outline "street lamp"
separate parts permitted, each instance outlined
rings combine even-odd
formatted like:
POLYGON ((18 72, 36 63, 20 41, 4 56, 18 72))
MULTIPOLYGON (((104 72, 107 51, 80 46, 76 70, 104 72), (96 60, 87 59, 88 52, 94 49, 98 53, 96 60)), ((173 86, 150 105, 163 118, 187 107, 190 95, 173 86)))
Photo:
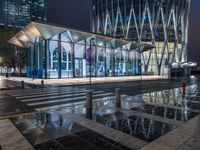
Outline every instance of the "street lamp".
POLYGON ((140 65, 141 65, 141 82, 143 80, 142 77, 142 65, 143 67, 142 61, 140 65))
POLYGON ((89 57, 88 56, 89 68, 90 72, 89 81, 90 87, 91 85, 91 79, 92 67, 91 69, 92 61, 92 49, 91 44, 92 46, 92 41, 96 40, 94 39, 96 38, 91 38, 90 41, 90 46, 88 55, 89 57))

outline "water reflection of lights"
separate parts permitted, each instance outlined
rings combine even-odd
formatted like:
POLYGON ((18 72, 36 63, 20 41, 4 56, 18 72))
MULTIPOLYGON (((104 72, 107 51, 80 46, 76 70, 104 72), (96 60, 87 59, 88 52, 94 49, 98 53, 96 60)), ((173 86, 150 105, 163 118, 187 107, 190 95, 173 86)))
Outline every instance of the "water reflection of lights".
POLYGON ((119 115, 116 115, 116 113, 114 114, 110 114, 110 116, 97 116, 97 120, 96 121, 105 125, 108 127, 116 129, 128 134, 142 139, 148 141, 152 141, 155 139, 171 130, 171 129, 175 127, 175 126, 159 122, 152 119, 149 119, 137 116, 127 116, 123 114, 119 115))
MULTIPOLYGON (((137 111, 142 111, 145 113, 149 113, 155 115, 161 116, 162 117, 171 119, 172 118, 176 120, 182 121, 186 121, 192 118, 198 114, 193 110, 198 109, 196 110, 200 112, 200 108, 198 108, 195 101, 188 100, 187 98, 183 97, 182 96, 182 88, 174 88, 176 89, 172 89, 155 92, 143 94, 135 97, 131 96, 130 97, 125 99, 126 100, 122 102, 122 108, 129 109, 137 111)), ((191 86, 187 86, 186 90, 188 94, 189 93, 193 93, 194 97, 194 93, 197 89, 197 85, 193 85, 191 86)))

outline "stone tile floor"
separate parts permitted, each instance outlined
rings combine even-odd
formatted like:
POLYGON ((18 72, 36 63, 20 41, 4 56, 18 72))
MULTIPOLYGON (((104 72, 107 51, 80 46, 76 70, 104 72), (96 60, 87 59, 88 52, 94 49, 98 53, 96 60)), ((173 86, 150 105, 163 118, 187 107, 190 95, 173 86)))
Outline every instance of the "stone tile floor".
POLYGON ((7 120, 0 120, 0 139, 1 149, 4 150, 34 150, 34 148, 32 146, 26 139, 17 129, 11 122, 9 119, 5 119, 7 120))
POLYGON ((151 143, 142 148, 142 150, 155 150, 159 149, 168 150, 176 150, 174 149, 183 150, 199 150, 200 148, 200 115, 198 115, 198 116, 185 123, 179 127, 174 130, 173 130, 164 136, 163 136, 151 143))
POLYGON ((91 120, 72 113, 57 113, 35 113, 30 115, 14 117, 9 120, 0 121, 1 136, 0 140, 2 148, 6 150, 13 149, 37 149, 41 150, 45 149, 60 149, 69 150, 73 149, 76 150, 81 149, 100 149, 116 149, 122 150, 126 149, 157 150, 163 149, 166 150, 171 150, 176 149, 181 150, 183 149, 188 150, 194 150, 199 149, 200 143, 199 144, 200 132, 200 115, 199 115, 185 123, 182 124, 178 127, 150 143, 129 135, 118 130, 113 129, 91 120), (29 141, 31 144, 30 146, 29 141))
MULTIPOLYGON (((182 97, 182 93, 181 89, 167 90, 161 92, 154 93, 154 100, 152 100, 152 97, 146 98, 145 94, 142 95, 144 101, 149 103, 150 108, 142 107, 145 109, 142 111, 137 107, 134 109, 131 108, 133 102, 130 102, 130 98, 128 98, 128 104, 126 98, 121 104, 122 108, 117 111, 113 108, 115 104, 112 101, 105 104, 101 102, 100 109, 94 110, 92 120, 100 123, 108 127, 110 127, 129 134, 130 135, 131 130, 127 131, 126 129, 124 132, 124 128, 127 129, 130 125, 126 127, 126 125, 131 122, 124 121, 125 117, 127 120, 127 115, 129 121, 131 120, 129 115, 131 115, 130 112, 136 112, 139 114, 140 122, 143 121, 145 129, 145 124, 147 124, 146 130, 156 131, 154 130, 159 127, 162 131, 162 135, 166 133, 167 134, 157 139, 155 138, 151 139, 149 134, 145 134, 141 137, 141 133, 138 135, 133 135, 135 136, 148 141, 154 141, 141 148, 144 149, 179 149, 183 148, 186 149, 190 147, 192 149, 196 149, 194 148, 200 149, 199 137, 200 120, 199 122, 200 115, 198 115, 200 112, 200 108, 198 104, 200 103, 200 91, 199 87, 195 85, 196 86, 190 86, 186 89, 188 94, 184 97, 182 97), (159 119, 166 128, 168 120, 171 120, 170 123, 173 126, 165 132, 162 128, 154 124, 159 124, 154 120, 153 123, 156 127, 151 128, 149 119, 146 123, 144 118, 141 119, 141 115, 148 116, 148 114, 153 116, 152 118, 156 120, 159 119), (129 114, 121 115, 122 110, 127 113, 127 109, 130 109, 129 114), (194 91, 196 94, 195 96, 190 96, 194 91), (160 94, 161 96, 156 99, 155 96, 160 94), (195 103, 190 99, 194 100, 195 97, 197 102, 195 103), (107 107, 108 108, 103 110, 103 107, 107 107), (191 146, 192 141, 194 144, 194 146, 191 146), (176 124, 176 129, 172 130, 175 126, 176 124), (159 102, 159 105, 154 105, 159 102), (171 93, 173 90, 174 94, 171 93), (156 108, 158 110, 156 113, 156 108), (119 115, 117 113, 120 111, 119 115), (100 115, 100 120, 98 119, 100 115), (170 132, 168 131, 173 130, 170 132), (151 109, 151 111, 148 110, 151 109)), ((85 111, 84 105, 82 108, 80 107, 72 111, 79 115, 85 117, 85 111)), ((134 100, 134 104, 140 104, 139 106, 141 107, 141 101, 137 102, 137 95, 134 100)), ((143 130, 142 127, 139 127, 139 131, 143 130)), ((96 105, 95 108, 99 108, 99 105, 96 105)), ((154 132, 153 136, 156 136, 156 132, 154 132)), ((63 110, 59 111, 63 113, 63 110)), ((135 118, 135 113, 133 117, 135 118)), ((136 118, 133 122, 137 120, 136 118)), ((141 132, 144 133, 145 130, 141 132)))
MULTIPOLYGON (((80 149, 80 147, 83 149, 137 149, 158 150, 162 149, 166 150, 175 149, 181 150, 182 149, 200 149, 200 144, 199 140, 200 136, 200 90, 199 85, 193 84, 195 85, 187 87, 187 96, 182 96, 181 88, 179 88, 148 93, 134 96, 130 96, 122 93, 122 97, 121 108, 116 108, 115 102, 113 99, 109 100, 95 101, 93 104, 93 110, 92 114, 87 114, 84 102, 62 107, 57 107, 44 112, 40 112, 27 115, 22 115, 10 118, 12 127, 21 131, 13 135, 11 139, 14 139, 18 137, 25 139, 24 143, 30 143, 34 149, 80 149)), ((1 130, 9 131, 6 126, 2 126, 1 130)), ((15 148, 15 144, 11 144, 15 149, 19 149, 16 143, 17 148, 15 148)), ((30 148, 25 146, 25 150, 30 148)), ((1 145, 5 147, 1 141, 1 145)), ((14 140, 13 142, 18 142, 14 140)))
MULTIPOLYGON (((104 126, 100 124, 95 123, 87 119, 78 116, 73 114, 63 114, 62 116, 55 113, 51 114, 52 113, 34 113, 34 114, 26 116, 17 117, 11 118, 11 121, 33 146, 36 149, 62 149, 77 150, 81 149, 85 150, 90 149, 117 149, 115 150, 128 149, 126 150, 133 148, 128 145, 125 145, 119 142, 131 137, 133 141, 137 141, 134 138, 120 132, 111 129, 104 126), (104 132, 104 134, 101 133, 104 132)), ((135 144, 138 148, 143 146, 147 143, 138 139, 138 145, 135 144)))

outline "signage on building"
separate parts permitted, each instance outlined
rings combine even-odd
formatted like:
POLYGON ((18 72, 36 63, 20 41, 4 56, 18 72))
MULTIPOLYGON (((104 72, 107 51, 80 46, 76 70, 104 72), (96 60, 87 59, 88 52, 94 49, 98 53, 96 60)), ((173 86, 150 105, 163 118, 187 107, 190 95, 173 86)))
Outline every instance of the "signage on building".
POLYGON ((87 56, 88 54, 88 59, 87 59, 89 64, 91 65, 92 63, 92 48, 89 48, 88 51, 87 56))

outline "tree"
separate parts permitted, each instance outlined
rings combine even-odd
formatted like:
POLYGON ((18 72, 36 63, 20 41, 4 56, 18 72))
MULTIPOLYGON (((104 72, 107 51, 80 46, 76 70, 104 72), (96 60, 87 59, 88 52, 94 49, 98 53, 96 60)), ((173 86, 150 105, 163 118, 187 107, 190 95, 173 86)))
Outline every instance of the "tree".
POLYGON ((0 54, 1 60, 0 65, 1 67, 12 68, 15 70, 16 70, 16 67, 19 67, 20 71, 20 76, 22 71, 21 71, 25 64, 25 49, 20 47, 17 47, 9 43, 8 42, 8 41, 12 36, 18 32, 18 29, 0 29, 0 54))

